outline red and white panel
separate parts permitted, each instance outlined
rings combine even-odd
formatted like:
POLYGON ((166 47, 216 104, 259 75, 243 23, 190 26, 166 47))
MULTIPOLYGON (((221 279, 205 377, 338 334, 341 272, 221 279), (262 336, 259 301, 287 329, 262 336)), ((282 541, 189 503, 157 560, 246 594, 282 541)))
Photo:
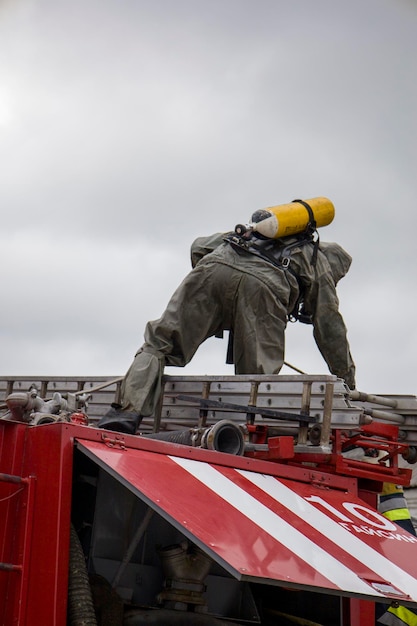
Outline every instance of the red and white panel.
POLYGON ((332 592, 376 600, 383 596, 403 602, 417 602, 417 538, 400 529, 356 497, 345 492, 259 473, 187 458, 134 449, 111 449, 98 442, 81 441, 80 448, 174 525, 238 579, 332 592))

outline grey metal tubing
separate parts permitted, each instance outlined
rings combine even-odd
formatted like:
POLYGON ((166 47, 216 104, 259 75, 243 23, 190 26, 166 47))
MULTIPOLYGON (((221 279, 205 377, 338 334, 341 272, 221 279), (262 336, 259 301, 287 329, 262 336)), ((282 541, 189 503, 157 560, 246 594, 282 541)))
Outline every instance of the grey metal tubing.
POLYGON ((369 403, 378 404, 383 406, 387 406, 392 408, 396 408, 398 403, 396 399, 388 398, 381 396, 369 394, 355 390, 351 390, 349 393, 349 398, 354 401, 369 402, 369 403))

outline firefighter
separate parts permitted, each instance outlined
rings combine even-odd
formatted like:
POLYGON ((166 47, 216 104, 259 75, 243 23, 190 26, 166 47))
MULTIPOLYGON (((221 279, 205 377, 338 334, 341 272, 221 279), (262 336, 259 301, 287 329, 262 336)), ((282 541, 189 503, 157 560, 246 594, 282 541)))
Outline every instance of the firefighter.
MULTIPOLYGON (((416 536, 416 532, 412 522, 411 517, 402 487, 391 483, 384 483, 382 492, 379 497, 379 502, 378 509, 381 514, 405 530, 416 536)), ((377 605, 377 623, 386 626, 417 626, 417 615, 415 611, 401 605, 397 602, 393 602, 387 610, 385 606, 377 605), (382 611, 382 616, 378 616, 382 611)))
MULTIPOLYGON (((355 368, 348 343, 346 326, 340 312, 336 288, 337 281, 349 270, 351 258, 338 244, 320 244, 310 223, 305 232, 289 237, 271 240, 256 234, 221 233, 197 239, 191 249, 192 270, 185 278, 173 295, 160 319, 148 322, 145 331, 145 342, 136 354, 122 384, 122 405, 113 405, 99 423, 99 427, 135 434, 142 417, 152 415, 161 393, 161 380, 165 366, 185 366, 192 358, 198 348, 208 337, 220 335, 225 329, 233 332, 233 359, 236 374, 278 374, 284 362, 285 331, 288 319, 292 317, 311 322, 316 343, 332 374, 344 379, 350 389, 355 389, 355 368)), ((252 215, 252 222, 259 222, 268 216, 261 210, 252 215)))
POLYGON ((386 626, 417 626, 417 614, 412 610, 405 607, 401 605, 397 602, 393 602, 389 609, 377 620, 377 624, 380 624, 386 626))
POLYGON ((415 529, 411 520, 411 516, 405 497, 403 488, 401 486, 390 483, 383 483, 383 489, 379 497, 379 502, 378 509, 380 513, 390 520, 394 522, 402 528, 415 535, 416 535, 415 529))

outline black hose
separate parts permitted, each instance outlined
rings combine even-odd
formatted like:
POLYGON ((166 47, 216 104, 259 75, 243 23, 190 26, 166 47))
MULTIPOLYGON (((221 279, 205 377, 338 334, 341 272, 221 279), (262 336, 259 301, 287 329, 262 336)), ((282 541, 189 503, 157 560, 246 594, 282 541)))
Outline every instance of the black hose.
POLYGON ((157 433, 153 433, 144 435, 148 438, 162 440, 184 445, 192 445, 192 435, 190 430, 184 430, 182 431, 165 431, 157 433))
POLYGON ((68 593, 68 626, 97 626, 97 622, 95 614, 92 596, 85 559, 82 547, 75 528, 71 524, 70 545, 70 557, 69 570, 68 593))

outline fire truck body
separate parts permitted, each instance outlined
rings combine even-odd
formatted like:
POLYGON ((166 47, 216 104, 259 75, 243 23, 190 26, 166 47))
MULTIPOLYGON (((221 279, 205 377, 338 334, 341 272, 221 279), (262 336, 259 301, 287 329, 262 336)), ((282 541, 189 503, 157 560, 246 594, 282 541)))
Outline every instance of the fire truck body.
POLYGON ((352 401, 342 382, 332 377, 256 377, 165 377, 165 388, 158 414, 144 421, 141 436, 129 436, 96 428, 97 419, 118 395, 119 378, 110 385, 104 380, 5 380, 2 398, 8 410, 0 421, 0 596, 5 599, 0 608, 0 625, 127 624, 181 624, 204 625, 316 623, 328 626, 374 626, 376 604, 396 602, 409 607, 417 607, 417 539, 377 513, 377 496, 384 481, 408 485, 411 471, 398 466, 398 455, 413 460, 417 406, 415 397, 367 397, 352 401), (368 463, 363 454, 370 451, 376 455, 376 463, 368 463))

